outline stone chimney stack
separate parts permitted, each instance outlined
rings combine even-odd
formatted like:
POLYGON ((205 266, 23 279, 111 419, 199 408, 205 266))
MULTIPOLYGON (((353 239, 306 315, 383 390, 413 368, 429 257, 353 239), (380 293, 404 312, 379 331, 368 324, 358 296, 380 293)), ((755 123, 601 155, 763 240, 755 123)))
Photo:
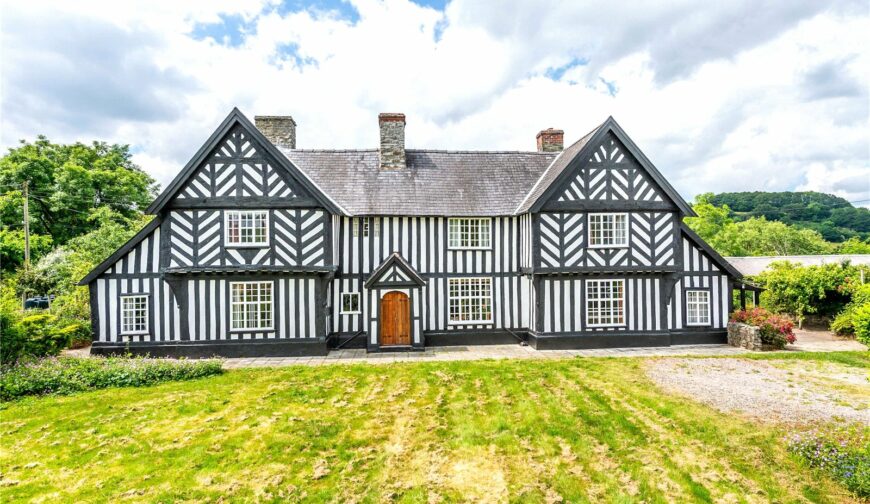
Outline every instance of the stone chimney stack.
POLYGON ((550 128, 539 132, 536 137, 537 143, 537 152, 558 152, 563 150, 564 144, 564 131, 550 128))
POLYGON ((400 170, 406 168, 405 144, 405 115, 401 113, 381 113, 379 116, 380 140, 380 148, 379 152, 380 162, 380 168, 384 170, 400 170))
POLYGON ((294 120, 291 116, 255 116, 255 125, 263 134, 268 139, 276 146, 285 148, 296 149, 296 124, 294 120))

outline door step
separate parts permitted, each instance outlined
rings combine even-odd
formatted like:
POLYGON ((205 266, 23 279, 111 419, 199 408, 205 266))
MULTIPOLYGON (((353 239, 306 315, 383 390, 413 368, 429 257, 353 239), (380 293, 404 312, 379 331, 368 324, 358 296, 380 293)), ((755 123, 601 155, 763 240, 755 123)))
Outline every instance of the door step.
POLYGON ((389 345, 387 346, 380 346, 378 349, 379 352, 404 352, 417 351, 421 351, 424 349, 421 347, 415 347, 408 345, 389 345))

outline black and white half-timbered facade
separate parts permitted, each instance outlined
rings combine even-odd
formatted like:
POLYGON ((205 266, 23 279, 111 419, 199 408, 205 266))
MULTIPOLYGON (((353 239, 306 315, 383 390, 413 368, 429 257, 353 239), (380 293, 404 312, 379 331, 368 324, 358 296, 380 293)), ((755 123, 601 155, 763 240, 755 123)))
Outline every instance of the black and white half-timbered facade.
POLYGON ((295 121, 287 116, 256 117, 256 126, 235 108, 147 211, 155 219, 81 281, 89 286, 95 354, 128 351, 157 355, 232 356, 324 354, 336 347, 363 346, 370 351, 421 349, 426 346, 526 342, 537 349, 667 345, 723 342, 737 271, 681 222, 692 210, 612 118, 563 150, 563 132, 550 129, 539 132, 537 152, 411 150, 404 147, 405 117, 401 114, 380 114, 380 148, 367 150, 297 150, 295 121))

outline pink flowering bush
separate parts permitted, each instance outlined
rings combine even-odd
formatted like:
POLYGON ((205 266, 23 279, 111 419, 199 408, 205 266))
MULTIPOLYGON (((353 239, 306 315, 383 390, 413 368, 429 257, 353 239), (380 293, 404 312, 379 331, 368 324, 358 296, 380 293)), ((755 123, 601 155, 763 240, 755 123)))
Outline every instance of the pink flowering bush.
POLYGON ((779 349, 784 348, 788 344, 793 344, 796 340, 794 332, 794 322, 788 317, 783 315, 773 314, 760 307, 755 307, 748 310, 739 310, 733 313, 731 317, 731 322, 738 322, 758 327, 763 344, 772 346, 779 349))

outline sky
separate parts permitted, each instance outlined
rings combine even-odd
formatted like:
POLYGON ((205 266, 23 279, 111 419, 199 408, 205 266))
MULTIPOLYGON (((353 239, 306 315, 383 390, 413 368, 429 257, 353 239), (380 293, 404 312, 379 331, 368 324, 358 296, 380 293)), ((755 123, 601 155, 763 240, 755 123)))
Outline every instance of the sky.
POLYGON ((549 127, 563 129, 569 144, 612 115, 686 200, 704 192, 814 190, 837 194, 860 206, 870 206, 870 5, 864 0, 819 0, 698 2, 667 0, 643 3, 491 0, 413 1, 404 0, 256 1, 231 0, 9 1, 0 5, 0 149, 41 134, 56 142, 100 140, 131 145, 134 161, 165 187, 235 105, 246 115, 292 115, 296 121, 298 148, 377 148, 379 111, 406 113, 406 143, 409 148, 504 150, 535 150, 535 133, 549 127))

